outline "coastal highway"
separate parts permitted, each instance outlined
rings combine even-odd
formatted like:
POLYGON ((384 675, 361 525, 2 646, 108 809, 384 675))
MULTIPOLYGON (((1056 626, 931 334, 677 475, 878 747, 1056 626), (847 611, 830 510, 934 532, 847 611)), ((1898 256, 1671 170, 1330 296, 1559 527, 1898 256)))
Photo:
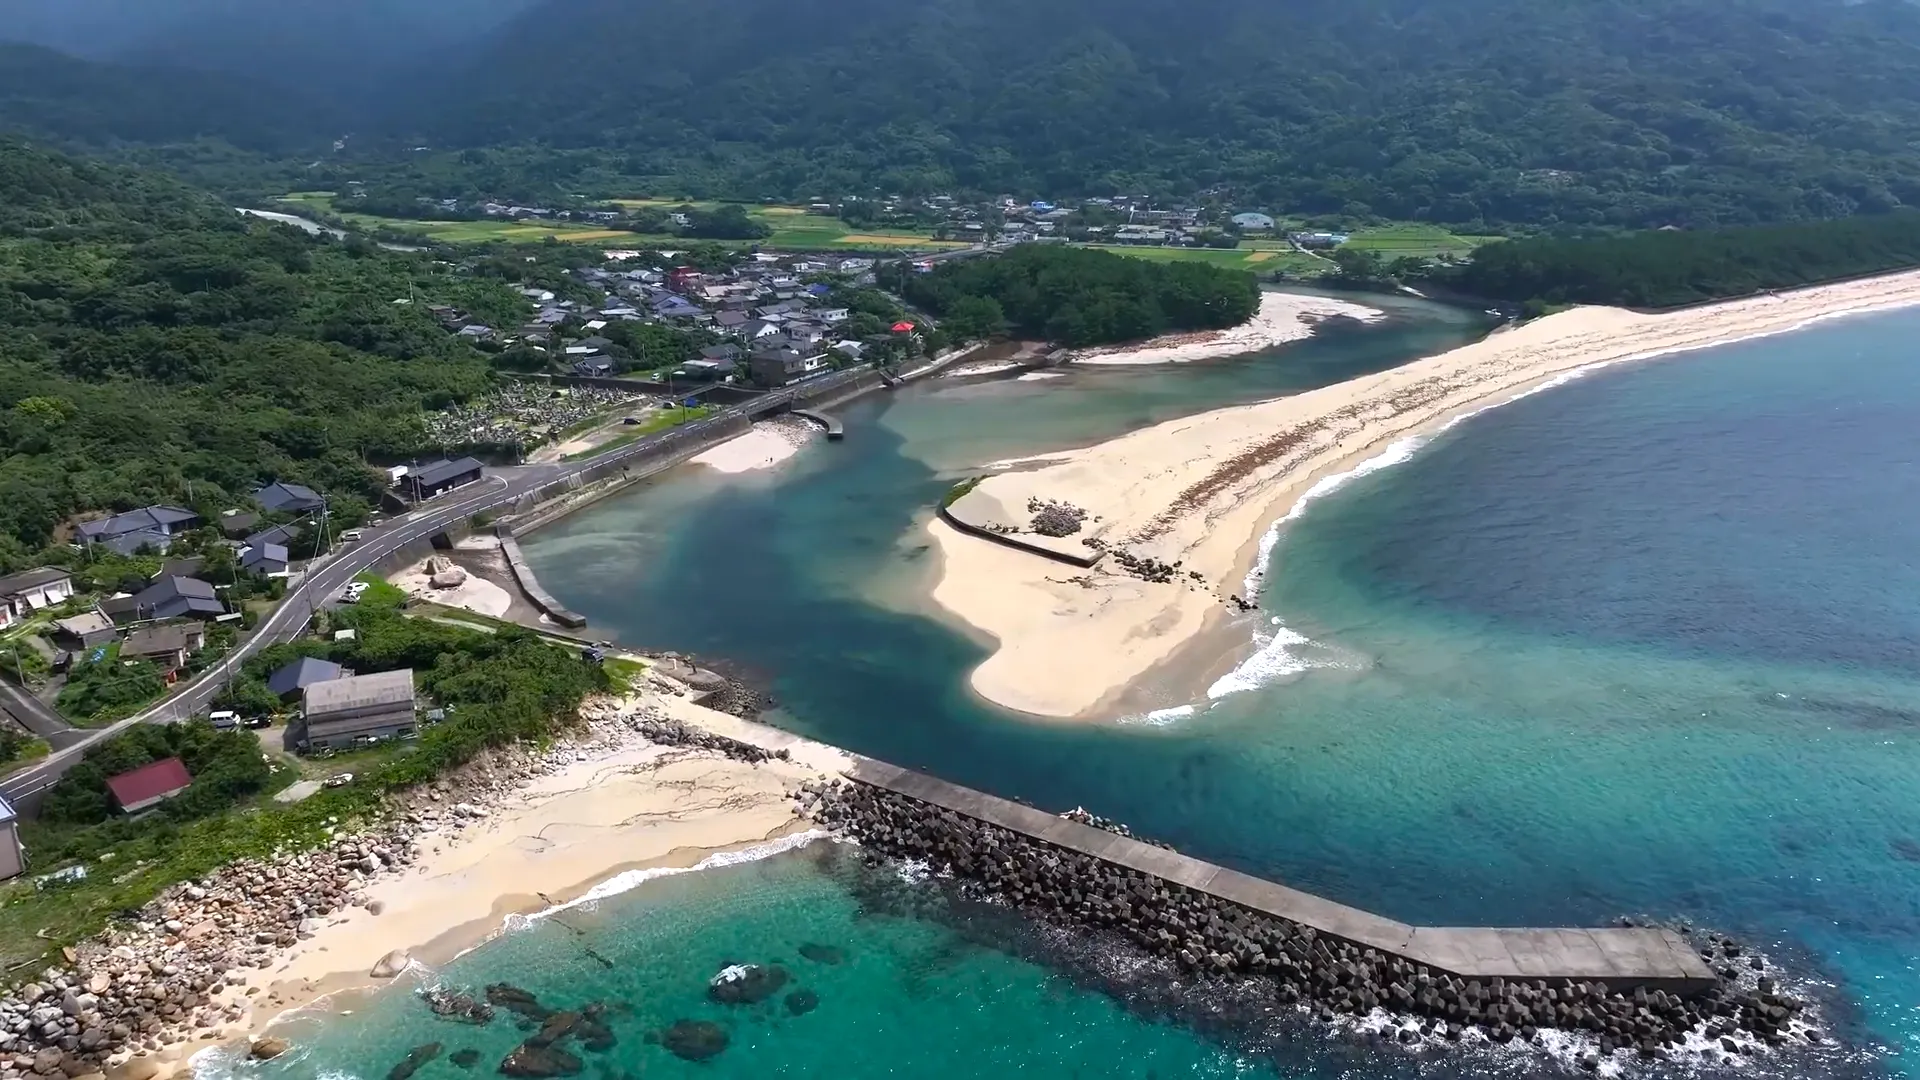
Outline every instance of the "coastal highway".
POLYGON ((362 529, 362 538, 310 563, 276 608, 225 657, 149 710, 60 744, 43 760, 0 781, 0 794, 24 812, 36 806, 40 795, 79 761, 87 748, 136 724, 184 719, 203 711, 244 661, 263 647, 296 638, 307 629, 314 609, 334 604, 349 581, 401 548, 427 539, 479 513, 508 506, 546 486, 599 467, 646 455, 669 441, 686 441, 734 420, 790 404, 800 392, 815 393, 867 373, 864 368, 845 371, 799 388, 777 391, 694 422, 651 435, 603 454, 582 460, 493 470, 483 479, 422 503, 407 513, 362 529))

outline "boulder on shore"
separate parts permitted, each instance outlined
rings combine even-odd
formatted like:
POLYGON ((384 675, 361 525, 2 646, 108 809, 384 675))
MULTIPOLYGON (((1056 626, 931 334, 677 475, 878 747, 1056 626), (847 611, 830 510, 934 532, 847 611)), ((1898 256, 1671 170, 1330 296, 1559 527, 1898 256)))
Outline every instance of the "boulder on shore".
POLYGON ((394 978, 404 971, 410 962, 410 956, 406 950, 393 950, 380 958, 369 972, 370 977, 385 979, 394 978))
POLYGON ((286 1039, 273 1036, 264 1036, 253 1040, 250 1049, 250 1056, 257 1060, 271 1060, 287 1052, 290 1048, 290 1044, 286 1039))

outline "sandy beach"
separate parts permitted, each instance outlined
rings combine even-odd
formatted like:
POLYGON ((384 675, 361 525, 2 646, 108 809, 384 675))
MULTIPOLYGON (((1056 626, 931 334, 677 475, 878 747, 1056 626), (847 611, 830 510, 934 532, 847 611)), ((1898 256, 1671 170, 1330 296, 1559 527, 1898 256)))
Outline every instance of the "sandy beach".
POLYGON ((803 783, 834 775, 851 763, 839 751, 702 707, 682 696, 651 692, 582 707, 593 723, 593 738, 564 747, 558 768, 511 782, 514 791, 453 828, 454 803, 436 806, 450 826, 423 837, 415 863, 366 887, 366 903, 335 914, 266 969, 252 972, 246 984, 255 1008, 237 1029, 257 1033, 277 1016, 327 995, 383 984, 369 974, 382 957, 399 950, 421 964, 440 965, 499 932, 511 915, 528 914, 581 897, 596 885, 630 870, 693 866, 715 852, 738 850, 806 832, 808 825, 797 813, 792 793, 803 783), (626 731, 622 721, 646 711, 742 741, 790 752, 791 760, 746 764, 707 750, 654 745, 626 731))
MULTIPOLYGON (((448 607, 458 608, 495 618, 506 618, 513 605, 513 596, 505 587, 460 567, 458 574, 443 576, 442 580, 460 579, 460 584, 444 587, 434 585, 430 565, 443 566, 448 560, 442 556, 434 556, 388 577, 389 582, 402 589, 411 598, 424 600, 448 607)), ((482 535, 461 540, 461 548, 470 551, 498 549, 497 537, 482 535)))
POLYGON ((1155 583, 1126 572, 1111 552, 1091 571, 1035 556, 933 522, 929 527, 944 559, 933 600, 998 644, 972 676, 972 688, 992 702, 1026 713, 1055 718, 1104 716, 1125 688, 1228 614, 1227 598, 1242 590, 1263 536, 1316 482, 1379 453, 1384 447, 1577 370, 1790 331, 1820 318, 1920 304, 1920 272, 1911 272, 1658 314, 1592 307, 1568 310, 1399 368, 1285 398, 1170 421, 1064 455, 1030 471, 992 475, 952 508, 972 523, 1021 530, 1031 527, 1030 500, 1065 502, 1088 513, 1082 531, 1051 544, 1084 555, 1088 538, 1140 557, 1180 564, 1172 583, 1155 583))
POLYGON ((1318 323, 1337 316, 1370 323, 1385 317, 1383 312, 1346 300, 1265 290, 1253 319, 1231 329, 1165 336, 1138 344, 1076 351, 1067 358, 1075 364, 1122 365, 1176 363, 1249 353, 1310 337, 1318 323))
POLYGON ((708 466, 720 472, 732 474, 772 468, 792 457, 815 436, 817 429, 803 420, 783 417, 754 424, 749 431, 690 458, 692 464, 708 466))

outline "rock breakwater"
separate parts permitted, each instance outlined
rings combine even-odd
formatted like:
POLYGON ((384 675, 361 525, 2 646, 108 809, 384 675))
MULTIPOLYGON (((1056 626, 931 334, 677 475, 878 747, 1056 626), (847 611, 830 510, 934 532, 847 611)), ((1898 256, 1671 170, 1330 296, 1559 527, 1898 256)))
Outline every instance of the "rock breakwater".
POLYGON ((1463 978, 1325 934, 1132 869, 1123 868, 917 799, 861 783, 845 783, 812 792, 810 811, 817 820, 878 855, 925 864, 982 899, 996 900, 1045 923, 1108 935, 1151 957, 1172 962, 1196 980, 1258 980, 1279 1004, 1300 1006, 1324 1020, 1375 1013, 1401 1018, 1395 1038, 1412 1043, 1424 1035, 1459 1041, 1470 1033, 1493 1042, 1537 1041, 1544 1029, 1587 1033, 1596 1047, 1581 1059, 1590 1070, 1618 1052, 1659 1059, 1690 1043, 1739 1054, 1768 1045, 1818 1042, 1821 1034, 1805 1020, 1803 1003, 1765 983, 1723 984, 1691 997, 1642 989, 1626 994, 1596 982, 1463 978))

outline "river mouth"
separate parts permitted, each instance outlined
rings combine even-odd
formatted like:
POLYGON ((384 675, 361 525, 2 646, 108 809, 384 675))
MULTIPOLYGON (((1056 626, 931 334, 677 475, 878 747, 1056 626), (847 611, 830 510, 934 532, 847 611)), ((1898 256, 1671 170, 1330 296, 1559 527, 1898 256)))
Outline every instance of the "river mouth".
MULTIPOLYGON (((1799 978, 1828 986, 1833 1032, 1854 1057, 1808 1067, 1807 1077, 1905 1075, 1890 1049, 1920 1036, 1907 1007, 1920 988, 1905 959, 1920 950, 1911 897, 1920 893, 1920 754, 1909 718, 1920 714, 1914 500, 1920 469, 1906 432, 1920 409, 1920 372, 1901 351, 1920 320, 1897 312, 1594 375, 1465 423, 1408 461, 1342 488, 1285 531, 1248 632, 1286 628, 1296 671, 1210 702, 1143 701, 1140 723, 1038 725, 983 705, 965 686, 981 644, 915 604, 932 558, 919 538, 926 510, 973 466, 1099 438, 1178 413, 1207 380, 1248 379, 1259 365, 1191 365, 1179 372, 1116 369, 1037 384, 996 377, 935 384, 841 409, 847 440, 810 446, 776 473, 719 478, 674 474, 526 540, 547 587, 622 642, 733 658, 773 677, 777 723, 828 742, 1055 811, 1081 805, 1210 860, 1407 921, 1438 925, 1600 925, 1624 917, 1716 927, 1759 944, 1799 978)), ((1316 339, 1301 367, 1333 372, 1394 332, 1389 325, 1316 339)), ((1355 1076, 1399 1076, 1398 1066, 1366 1065, 1355 1076)))

